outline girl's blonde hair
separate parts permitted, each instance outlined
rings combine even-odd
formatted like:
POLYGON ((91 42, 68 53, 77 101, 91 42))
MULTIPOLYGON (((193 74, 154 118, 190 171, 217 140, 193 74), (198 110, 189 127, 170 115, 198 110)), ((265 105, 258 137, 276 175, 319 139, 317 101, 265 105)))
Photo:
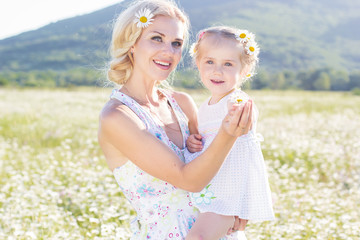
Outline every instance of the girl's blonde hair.
POLYGON ((154 16, 154 18, 159 15, 175 18, 181 21, 184 25, 184 41, 185 43, 188 37, 189 21, 188 16, 181 10, 179 8, 173 0, 136 0, 125 10, 117 18, 113 28, 112 38, 109 51, 112 58, 110 62, 107 74, 109 80, 119 85, 125 84, 132 74, 133 68, 133 58, 130 49, 136 42, 141 35, 143 28, 137 26, 135 22, 135 14, 142 9, 149 9, 154 16))
POLYGON ((192 46, 190 54, 192 55, 194 62, 198 61, 201 57, 201 53, 200 48, 202 41, 206 38, 210 36, 215 36, 219 38, 232 39, 239 42, 241 44, 240 51, 240 60, 242 67, 242 71, 244 71, 244 78, 241 83, 241 84, 252 77, 255 73, 256 67, 259 61, 258 55, 259 53, 259 49, 255 41, 254 42, 255 35, 251 33, 252 38, 251 42, 256 45, 257 51, 253 54, 248 54, 246 50, 246 46, 247 42, 241 42, 237 37, 240 32, 245 31, 233 27, 225 26, 215 26, 217 27, 212 27, 204 29, 198 32, 196 42, 192 46))

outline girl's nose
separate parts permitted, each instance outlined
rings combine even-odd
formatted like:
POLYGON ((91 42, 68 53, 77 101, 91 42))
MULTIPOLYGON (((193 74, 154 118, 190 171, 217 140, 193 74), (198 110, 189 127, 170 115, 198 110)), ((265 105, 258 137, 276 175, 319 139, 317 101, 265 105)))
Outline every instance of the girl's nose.
POLYGON ((214 65, 213 72, 213 73, 217 75, 221 75, 222 73, 222 67, 220 66, 214 65))

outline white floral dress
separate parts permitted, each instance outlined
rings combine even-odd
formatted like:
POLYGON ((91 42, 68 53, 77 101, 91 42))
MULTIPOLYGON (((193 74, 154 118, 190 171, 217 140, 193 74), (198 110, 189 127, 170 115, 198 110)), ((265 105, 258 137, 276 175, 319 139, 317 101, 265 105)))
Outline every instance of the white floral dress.
MULTIPOLYGON (((117 182, 126 198, 127 198, 137 213, 137 217, 131 222, 131 229, 133 233, 132 239, 152 239, 156 240, 175 239, 184 239, 189 230, 192 226, 198 214, 198 210, 192 205, 188 192, 177 188, 169 183, 153 177, 139 168, 130 161, 120 167, 114 169, 113 173, 117 182)), ((115 89, 111 95, 111 99, 117 99, 130 108, 144 123, 148 131, 166 144, 183 160, 183 149, 179 149, 167 136, 165 131, 153 120, 149 112, 143 108, 133 99, 115 89)), ((164 91, 163 92, 175 113, 180 126, 184 141, 185 147, 185 140, 189 135, 188 125, 188 120, 183 112, 174 99, 164 91)))
MULTIPOLYGON (((238 216, 243 219, 258 221, 273 220, 274 216, 271 197, 266 168, 260 145, 260 141, 262 141, 262 136, 256 133, 256 125, 258 113, 254 106, 255 117, 252 129, 249 133, 238 138, 219 171, 207 187, 198 193, 192 193, 191 197, 194 204, 201 212, 212 212, 224 215, 238 216)), ((208 104, 209 98, 199 107, 199 131, 203 138, 204 146, 203 151, 210 145, 217 133, 221 125, 222 121, 228 112, 228 100, 240 98, 246 101, 249 99, 248 95, 239 89, 221 99, 218 103, 211 105, 208 104)), ((191 161, 203 152, 200 152, 192 154, 186 150, 184 154, 187 163, 191 161)))

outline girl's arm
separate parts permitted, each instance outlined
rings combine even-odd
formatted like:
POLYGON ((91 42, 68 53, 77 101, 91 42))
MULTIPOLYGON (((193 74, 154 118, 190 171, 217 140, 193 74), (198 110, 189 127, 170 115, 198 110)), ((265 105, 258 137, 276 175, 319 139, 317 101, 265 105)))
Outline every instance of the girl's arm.
POLYGON ((182 109, 188 119, 188 124, 190 135, 186 141, 186 146, 189 151, 193 153, 201 151, 203 148, 202 140, 202 136, 199 133, 198 128, 198 124, 197 107, 195 103, 191 97, 187 94, 182 92, 174 92, 172 95, 176 100, 179 105, 182 109))
POLYGON ((238 136, 245 134, 248 132, 251 121, 251 103, 244 105, 235 107, 231 113, 227 115, 217 135, 207 150, 198 157, 188 164, 183 163, 173 151, 166 145, 146 130, 145 126, 139 118, 127 107, 119 102, 112 100, 104 108, 100 115, 99 138, 99 142, 104 151, 103 145, 110 146, 114 149, 118 150, 125 158, 130 160, 141 169, 153 176, 185 190, 194 192, 202 190, 215 175, 223 162, 238 136))

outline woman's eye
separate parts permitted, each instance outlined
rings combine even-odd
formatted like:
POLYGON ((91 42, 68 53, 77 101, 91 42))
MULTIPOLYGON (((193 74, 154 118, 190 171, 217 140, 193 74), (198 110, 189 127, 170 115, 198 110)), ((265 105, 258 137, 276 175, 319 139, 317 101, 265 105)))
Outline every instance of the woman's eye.
POLYGON ((160 36, 157 36, 150 38, 155 41, 162 42, 162 38, 160 36))
POLYGON ((178 41, 174 41, 176 42, 172 42, 172 46, 176 48, 180 48, 182 45, 182 43, 178 41))
POLYGON ((232 64, 227 62, 226 64, 225 62, 225 66, 232 66, 232 64))
POLYGON ((213 64, 213 61, 211 60, 207 60, 206 63, 209 64, 213 64))

